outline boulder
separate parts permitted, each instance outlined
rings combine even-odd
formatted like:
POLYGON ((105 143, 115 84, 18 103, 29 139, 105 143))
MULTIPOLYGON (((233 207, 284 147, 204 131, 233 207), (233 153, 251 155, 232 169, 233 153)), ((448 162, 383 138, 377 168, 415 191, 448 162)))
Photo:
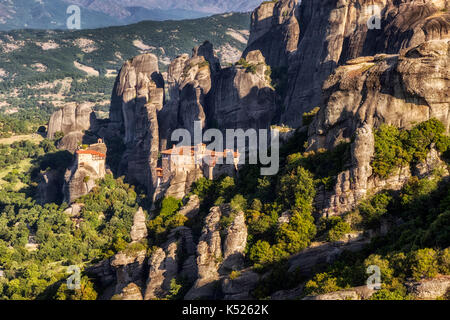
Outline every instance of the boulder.
POLYGON ((416 282, 411 282, 407 283, 408 293, 412 295, 417 299, 432 300, 443 297, 449 292, 450 286, 450 276, 440 276, 436 278, 432 279, 428 279, 416 282))

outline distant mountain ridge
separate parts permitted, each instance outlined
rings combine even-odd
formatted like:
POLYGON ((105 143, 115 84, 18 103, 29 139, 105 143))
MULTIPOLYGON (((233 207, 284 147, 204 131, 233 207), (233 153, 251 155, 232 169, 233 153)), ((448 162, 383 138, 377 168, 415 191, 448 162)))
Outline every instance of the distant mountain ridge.
POLYGON ((257 0, 244 1, 240 0, 168 0, 164 1, 156 0, 42 0, 38 1, 32 0, 0 0, 0 30, 4 31, 18 29, 66 29, 66 22, 69 15, 65 12, 69 5, 74 4, 81 7, 81 29, 87 29, 114 26, 125 25, 146 20, 160 21, 165 20, 172 20, 195 19, 219 13, 232 12, 250 12, 263 1, 257 0))

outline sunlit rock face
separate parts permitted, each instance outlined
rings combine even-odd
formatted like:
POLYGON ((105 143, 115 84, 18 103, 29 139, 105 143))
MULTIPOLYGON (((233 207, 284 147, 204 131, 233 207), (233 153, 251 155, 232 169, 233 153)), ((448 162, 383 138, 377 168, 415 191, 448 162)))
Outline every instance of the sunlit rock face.
POLYGON ((298 10, 298 20, 300 27, 300 35, 297 49, 289 58, 289 87, 285 102, 286 110, 283 115, 281 122, 295 126, 301 124, 303 113, 312 109, 320 104, 322 95, 322 87, 325 81, 339 65, 343 65, 346 61, 362 56, 373 56, 379 53, 397 54, 403 49, 414 47, 426 41, 433 40, 448 39, 450 16, 444 8, 448 8, 448 1, 396 1, 390 0, 368 1, 325 1, 303 0, 298 10), (377 5, 380 10, 380 29, 368 29, 368 22, 374 14, 373 5, 377 5))
POLYGON ((162 108, 164 103, 164 81, 159 71, 157 56, 150 54, 144 54, 127 61, 123 66, 116 80, 113 93, 110 112, 111 130, 119 131, 123 138, 126 148, 119 170, 119 174, 125 174, 130 182, 144 186, 150 191, 154 189, 156 182, 156 168, 159 150, 159 130, 157 114, 162 108))

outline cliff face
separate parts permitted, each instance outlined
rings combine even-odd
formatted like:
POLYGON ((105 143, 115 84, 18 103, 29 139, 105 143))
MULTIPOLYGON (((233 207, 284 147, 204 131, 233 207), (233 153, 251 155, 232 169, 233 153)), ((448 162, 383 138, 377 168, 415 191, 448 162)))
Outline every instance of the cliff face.
POLYGON ((194 49, 191 58, 186 54, 180 56, 173 60, 168 69, 168 87, 170 100, 165 106, 159 117, 161 125, 161 136, 165 146, 170 139, 170 135, 172 131, 178 128, 186 128, 193 136, 194 126, 194 121, 200 121, 204 129, 206 121, 206 111, 208 107, 208 96, 212 86, 215 74, 220 71, 220 64, 214 53, 212 44, 206 41, 204 44, 194 49))
POLYGON ((449 29, 449 14, 443 9, 448 8, 448 1, 394 1, 390 0, 370 1, 358 1, 342 0, 325 1, 303 0, 299 9, 298 19, 300 26, 300 37, 297 50, 293 53, 289 60, 289 86, 285 103, 286 111, 283 115, 282 122, 290 125, 297 126, 301 123, 301 115, 320 104, 322 86, 324 82, 338 66, 349 60, 362 56, 372 56, 378 53, 398 54, 400 49, 414 47, 425 41, 436 39, 443 39, 448 37, 449 29), (373 14, 369 9, 369 5, 377 5, 381 12, 381 29, 375 29, 369 30, 367 22, 373 14))
POLYGON ((119 170, 119 174, 125 174, 130 181, 144 186, 150 190, 154 189, 156 181, 156 166, 159 150, 159 129, 157 117, 157 112, 162 109, 164 101, 164 80, 159 72, 157 56, 146 54, 131 59, 124 64, 117 78, 113 92, 110 113, 110 130, 117 130, 122 133, 126 149, 119 170))
MULTIPOLYGON (((414 175, 425 177, 436 168, 448 175, 437 151, 432 149, 425 160, 414 167, 398 168, 396 174, 384 180, 374 176, 371 164, 375 151, 374 131, 384 122, 404 129, 432 118, 438 118, 449 132, 450 47, 448 1, 398 1, 390 0, 368 1, 333 0, 323 1, 303 0, 299 7, 295 0, 263 3, 253 14, 251 38, 243 60, 231 67, 220 69, 209 42, 195 49, 192 56, 182 55, 170 64, 167 81, 170 100, 165 106, 156 60, 151 56, 140 56, 125 64, 117 81, 111 108, 111 126, 121 130, 128 148, 123 159, 123 171, 131 181, 136 180, 152 189, 158 151, 167 146, 171 132, 178 127, 193 130, 193 121, 201 121, 203 128, 267 128, 281 116, 281 122, 299 127, 303 113, 319 105, 320 109, 308 129, 308 151, 332 149, 342 141, 351 143, 351 157, 346 170, 337 175, 337 183, 331 191, 319 190, 314 207, 324 216, 339 215, 352 209, 369 193, 385 189, 398 190, 414 175), (277 103, 279 91, 273 88, 268 65, 274 68, 287 68, 287 89, 284 109, 277 103), (368 6, 376 4, 381 8, 381 29, 369 30, 367 24, 371 14, 367 14, 368 6)), ((185 299, 209 298, 248 299, 261 277, 251 270, 242 270, 248 235, 244 213, 234 211, 231 223, 225 228, 221 222, 230 218, 230 209, 226 204, 211 208, 201 223, 202 229, 198 241, 189 227, 172 229, 165 242, 146 260, 140 252, 130 258, 120 254, 102 270, 114 269, 116 273, 115 291, 125 297, 152 299, 164 298, 169 294, 172 280, 184 276, 190 284, 185 299), (239 270, 237 277, 229 278, 230 271, 239 270)), ((344 251, 360 251, 371 240, 364 235, 356 234, 341 242, 316 244, 289 259, 289 273, 300 267, 305 276, 310 275, 318 264, 331 263, 344 251)), ((162 187, 161 195, 181 197, 188 193, 191 183, 202 175, 195 170, 177 175, 162 187)), ((313 299, 363 298, 371 294, 356 288, 313 299)), ((200 213, 200 202, 193 195, 179 213, 192 220, 200 213)), ((142 214, 136 217, 133 231, 141 241, 145 236, 142 214)), ((273 293, 272 298, 296 297, 304 290, 301 286, 293 290, 273 293)), ((428 290, 427 285, 415 284, 417 290, 428 290)))
POLYGON ((247 54, 244 65, 238 64, 232 67, 225 69, 218 75, 214 84, 212 96, 214 100, 212 107, 209 111, 209 121, 213 127, 221 129, 233 129, 240 128, 245 130, 249 128, 268 128, 273 121, 278 111, 277 98, 275 91, 271 84, 271 80, 266 73, 268 67, 264 58, 260 51, 252 51, 247 54))
POLYGON ((94 124, 96 119, 95 114, 90 106, 86 104, 79 105, 75 103, 66 104, 62 109, 55 112, 51 117, 49 123, 48 131, 47 135, 49 139, 54 139, 55 133, 60 132, 67 134, 76 131, 88 130, 94 124))
MULTIPOLYGON (((106 170, 105 157, 96 158, 89 154, 82 158, 80 154, 76 154, 74 163, 71 168, 67 169, 64 178, 63 193, 65 202, 71 204, 77 199, 89 193, 96 185, 96 180, 103 178, 106 174, 106 170)), ((102 143, 89 145, 89 150, 106 156, 106 145, 102 143)))
POLYGON ((254 50, 260 50, 266 61, 272 68, 281 67, 286 67, 288 63, 289 54, 297 49, 300 32, 299 22, 296 16, 298 5, 298 0, 283 0, 276 2, 267 2, 260 5, 252 14, 250 36, 247 49, 245 51, 243 56, 246 57, 248 53, 254 50))
MULTIPOLYGON (((450 84, 450 50, 450 40, 433 40, 425 42, 398 55, 378 55, 374 57, 366 57, 348 61, 346 65, 339 67, 325 83, 323 101, 319 112, 309 131, 309 149, 332 148, 341 141, 350 141, 352 136, 356 136, 352 151, 352 168, 338 176, 338 182, 334 193, 325 196, 324 214, 337 214, 350 210, 369 190, 376 191, 386 187, 399 190, 413 173, 407 168, 400 169, 397 175, 385 181, 373 177, 370 164, 374 154, 373 129, 384 123, 403 128, 410 128, 414 124, 435 118, 441 121, 448 131, 450 124, 449 114, 450 98, 448 91, 450 84)), ((433 163, 436 168, 440 162, 433 161, 431 156, 429 163, 433 163)), ((426 164, 428 173, 435 169, 426 164)))
POLYGON ((64 137, 59 141, 58 148, 74 152, 79 144, 86 142, 86 137, 83 132, 85 130, 95 130, 96 126, 96 118, 95 113, 90 105, 86 104, 67 103, 64 107, 57 111, 51 116, 48 127, 47 137, 50 139, 55 139, 55 134, 59 132, 64 134, 64 137))

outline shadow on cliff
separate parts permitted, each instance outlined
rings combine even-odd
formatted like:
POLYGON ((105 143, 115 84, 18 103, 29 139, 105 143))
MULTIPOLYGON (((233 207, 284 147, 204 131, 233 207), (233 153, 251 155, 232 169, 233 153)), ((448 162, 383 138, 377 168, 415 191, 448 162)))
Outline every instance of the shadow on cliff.
POLYGON ((236 67, 230 67, 222 70, 220 74, 216 78, 212 89, 205 99, 207 107, 205 108, 206 120, 206 124, 208 128, 216 128, 221 130, 230 129, 241 129, 246 130, 250 128, 257 129, 268 129, 275 121, 279 115, 282 108, 277 102, 277 95, 274 89, 269 87, 258 88, 257 86, 252 86, 246 96, 240 97, 240 88, 236 87, 235 81, 238 74, 236 67))

